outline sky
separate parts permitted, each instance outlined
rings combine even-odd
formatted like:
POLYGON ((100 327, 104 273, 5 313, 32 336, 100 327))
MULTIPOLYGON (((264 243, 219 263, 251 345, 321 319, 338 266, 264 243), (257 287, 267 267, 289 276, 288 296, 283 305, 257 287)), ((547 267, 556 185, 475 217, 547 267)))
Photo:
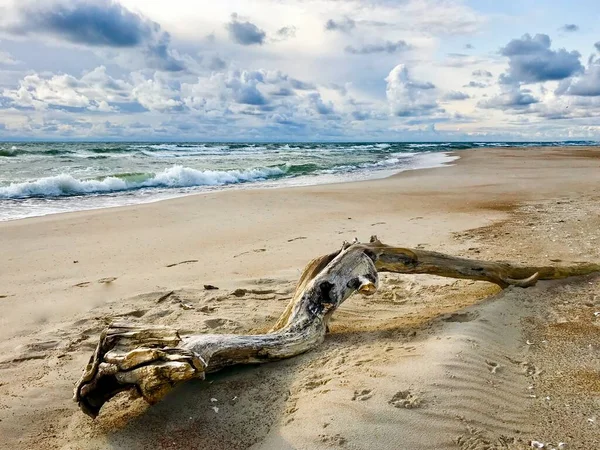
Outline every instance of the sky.
POLYGON ((302 141, 519 141, 600 139, 600 1, 528 0, 498 2, 489 0, 0 0, 0 140, 27 139, 61 140, 302 141))

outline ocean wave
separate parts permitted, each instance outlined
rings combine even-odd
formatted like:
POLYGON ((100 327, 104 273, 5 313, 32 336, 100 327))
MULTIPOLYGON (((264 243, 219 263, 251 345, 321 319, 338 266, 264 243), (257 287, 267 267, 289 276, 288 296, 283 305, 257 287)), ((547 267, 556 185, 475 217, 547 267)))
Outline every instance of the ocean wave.
POLYGON ((218 186, 262 180, 284 175, 285 171, 279 167, 263 168, 257 168, 246 170, 216 171, 208 170, 202 171, 181 166, 174 166, 157 173, 135 173, 117 174, 99 179, 78 179, 69 174, 62 174, 55 176, 41 178, 34 181, 15 183, 0 188, 0 199, 13 199, 37 197, 54 197, 109 193, 148 188, 180 188, 200 186, 218 186))
POLYGON ((45 150, 26 150, 18 148, 14 146, 9 149, 0 149, 0 157, 16 157, 24 155, 45 155, 52 156, 57 155, 70 154, 74 152, 70 150, 49 149, 45 150))

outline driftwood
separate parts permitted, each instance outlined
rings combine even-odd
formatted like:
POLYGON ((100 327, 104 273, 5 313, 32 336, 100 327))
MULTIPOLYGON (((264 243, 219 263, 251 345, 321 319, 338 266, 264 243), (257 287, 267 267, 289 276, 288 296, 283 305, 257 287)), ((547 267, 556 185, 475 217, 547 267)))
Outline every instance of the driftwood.
POLYGON ((372 295, 377 289, 379 272, 427 274, 492 282, 503 288, 510 286, 527 287, 535 285, 538 280, 563 278, 600 271, 600 264, 586 264, 564 267, 533 267, 460 258, 429 251, 394 247, 383 244, 374 236, 368 244, 345 243, 341 250, 312 260, 305 269, 299 281, 293 298, 273 328, 265 335, 202 334, 181 337, 175 329, 159 326, 140 326, 115 322, 102 332, 99 343, 75 388, 74 398, 84 413, 96 418, 104 403, 121 391, 129 390, 140 395, 151 404, 157 403, 175 384, 192 379, 203 379, 205 375, 231 365, 263 363, 292 357, 314 348, 324 340, 329 319, 342 302, 355 292, 365 295, 372 295))

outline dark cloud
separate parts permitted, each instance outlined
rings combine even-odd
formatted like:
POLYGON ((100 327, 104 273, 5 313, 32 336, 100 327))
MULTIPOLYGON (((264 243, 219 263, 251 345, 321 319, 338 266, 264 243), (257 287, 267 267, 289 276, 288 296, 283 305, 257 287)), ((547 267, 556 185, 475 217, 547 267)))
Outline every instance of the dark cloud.
POLYGON ((222 70, 227 67, 227 63, 222 59, 218 56, 213 56, 209 64, 209 69, 217 71, 222 70))
POLYGON ((244 45, 262 45, 265 41, 266 37, 266 33, 251 22, 241 22, 237 20, 237 14, 232 14, 232 21, 226 25, 226 27, 232 39, 239 44, 244 45))
POLYGON ((9 32, 24 35, 38 33, 47 33, 75 43, 96 46, 121 47, 133 47, 138 46, 150 39, 160 26, 157 24, 131 12, 119 4, 107 1, 86 2, 77 2, 73 4, 57 3, 44 7, 34 3, 27 3, 19 8, 19 18, 17 22, 7 27, 9 32))
POLYGON ((170 35, 162 30, 159 24, 130 11, 118 3, 110 0, 77 1, 69 3, 63 0, 42 6, 40 3, 26 2, 18 7, 16 21, 1 27, 4 31, 17 35, 49 35, 76 44, 97 47, 122 48, 142 48, 144 53, 152 67, 168 71, 179 71, 185 69, 184 64, 172 55, 170 48, 170 35))
POLYGON ((348 17, 346 17, 340 20, 329 19, 325 25, 325 29, 331 31, 335 31, 335 30, 344 32, 348 33, 356 27, 356 22, 348 17))
POLYGON ((599 41, 594 44, 594 45, 597 51, 600 52, 600 41, 599 41))
POLYGON ((474 46, 471 44, 469 43, 465 45, 465 49, 471 50, 469 49, 474 49, 474 46))
POLYGON ((234 98, 237 103, 252 105, 264 105, 268 103, 266 98, 263 95, 255 86, 247 86, 234 93, 234 98))
POLYGON ((444 95, 443 99, 447 101, 451 101, 464 100, 470 98, 470 96, 466 93, 458 91, 451 91, 444 95))
POLYGON ((555 91, 555 95, 564 95, 562 94, 585 97, 593 97, 600 96, 600 60, 592 60, 584 73, 580 76, 564 80, 555 91))
POLYGON ((485 88, 489 86, 487 84, 475 81, 470 81, 469 83, 463 86, 463 87, 472 88, 485 88))
POLYGON ((276 33, 277 37, 281 40, 283 40, 293 38, 296 36, 296 31, 297 31, 296 27, 292 26, 287 26, 279 29, 276 33))
POLYGON ((501 82, 505 84, 518 83, 531 83, 555 80, 561 80, 583 70, 583 67, 579 61, 580 53, 576 51, 569 52, 565 49, 550 50, 551 41, 548 35, 538 34, 533 37, 527 33, 521 38, 512 40, 500 50, 501 54, 509 58, 509 71, 501 76, 501 82))
POLYGON ((509 86, 505 88, 503 93, 488 100, 479 102, 478 106, 485 108, 489 108, 505 110, 521 110, 529 108, 530 106, 539 102, 539 100, 533 96, 529 90, 525 89, 520 89, 519 87, 509 86))
POLYGON ((489 78, 493 77, 493 74, 490 72, 486 70, 483 70, 479 69, 481 70, 476 70, 472 72, 472 76, 476 77, 489 78))
POLYGON ((353 111, 351 114, 354 120, 360 121, 364 121, 370 118, 370 113, 361 111, 353 111))
POLYGON ((272 95, 277 96, 284 96, 282 97, 289 96, 293 96, 295 95, 293 90, 290 89, 285 87, 283 87, 278 90, 272 93, 272 95))
POLYGON ((322 115, 326 115, 333 114, 334 110, 333 103, 329 102, 325 103, 322 99, 319 93, 311 93, 308 97, 309 101, 314 108, 318 113, 322 115))
POLYGON ((249 71, 239 72, 237 71, 230 74, 230 77, 225 84, 227 88, 231 89, 234 101, 237 103, 251 105, 265 105, 269 102, 259 90, 257 86, 265 83, 265 78, 263 72, 259 71, 249 71))
POLYGON ((575 24, 564 24, 560 29, 561 31, 568 32, 575 32, 579 30, 579 26, 575 24))
POLYGON ((381 44, 370 44, 357 48, 351 46, 347 46, 344 51, 351 54, 360 55, 364 55, 376 53, 380 53, 385 52, 391 54, 400 51, 404 51, 410 49, 411 47, 405 40, 400 40, 396 42, 387 41, 381 44))
POLYGON ((299 90, 313 90, 317 88, 314 84, 295 79, 294 80, 293 78, 289 80, 292 87, 293 88, 299 90))

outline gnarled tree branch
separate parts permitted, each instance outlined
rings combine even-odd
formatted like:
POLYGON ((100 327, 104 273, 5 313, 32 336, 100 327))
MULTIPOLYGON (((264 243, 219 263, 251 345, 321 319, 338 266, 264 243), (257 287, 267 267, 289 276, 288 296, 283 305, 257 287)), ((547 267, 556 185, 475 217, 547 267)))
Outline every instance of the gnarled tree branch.
POLYGON ((291 357, 305 352, 317 346, 323 341, 331 315, 354 291, 369 296, 377 290, 378 272, 428 274, 493 282, 504 288, 508 286, 529 287, 539 280, 561 278, 600 271, 600 264, 586 264, 564 267, 533 267, 465 259, 428 251, 387 246, 373 236, 369 244, 345 243, 340 251, 314 259, 306 267, 299 281, 293 298, 273 328, 267 334, 257 335, 204 334, 180 337, 177 330, 167 327, 145 326, 117 323, 113 324, 102 333, 98 344, 75 388, 74 398, 84 413, 96 418, 104 403, 121 391, 132 390, 152 404, 158 401, 176 384, 191 379, 203 379, 206 373, 214 372, 231 365, 269 362, 291 357))

